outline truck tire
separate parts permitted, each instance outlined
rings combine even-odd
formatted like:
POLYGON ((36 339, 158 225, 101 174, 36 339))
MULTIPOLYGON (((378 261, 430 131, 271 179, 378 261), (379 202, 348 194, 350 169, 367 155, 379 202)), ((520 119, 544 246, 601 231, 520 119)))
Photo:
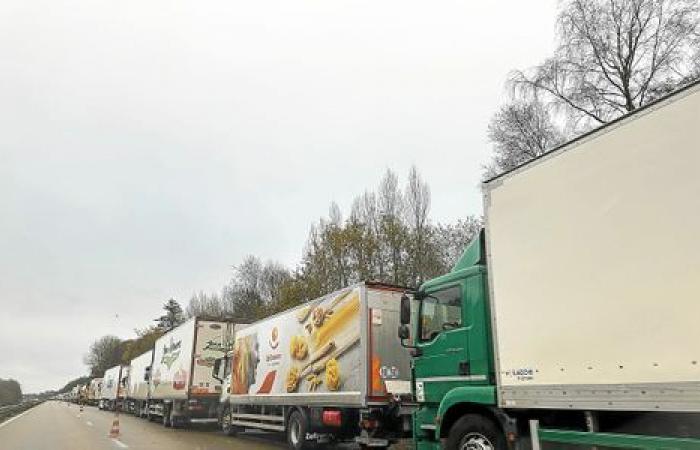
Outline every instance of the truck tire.
POLYGON ((176 410, 173 406, 170 410, 170 426, 173 428, 182 428, 186 426, 187 422, 187 418, 182 416, 177 416, 174 411, 176 410))
POLYGON ((446 450, 506 450, 507 448, 504 435, 493 421, 481 415, 475 414, 466 414, 454 423, 449 432, 446 444, 446 450))
POLYGON ((221 428, 224 434, 228 436, 235 436, 241 429, 238 427, 231 424, 232 419, 231 414, 230 407, 226 406, 221 416, 221 428))
POLYGON ((308 424, 305 416, 299 410, 294 410, 290 415, 287 422, 287 430, 286 430, 288 446, 293 450, 308 450, 314 447, 310 442, 306 440, 306 436, 308 428, 308 424))
POLYGON ((171 417, 171 412, 172 406, 170 407, 164 404, 163 406, 162 413, 162 422, 163 426, 167 427, 171 427, 172 426, 171 417))

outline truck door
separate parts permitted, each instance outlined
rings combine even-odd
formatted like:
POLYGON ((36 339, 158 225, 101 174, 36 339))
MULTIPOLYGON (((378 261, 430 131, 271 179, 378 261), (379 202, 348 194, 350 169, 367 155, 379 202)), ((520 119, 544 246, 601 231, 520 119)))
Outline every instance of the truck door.
POLYGON ((436 287, 428 292, 422 300, 419 308, 417 345, 419 349, 419 356, 414 361, 415 367, 416 399, 423 402, 439 401, 451 389, 471 380, 468 346, 469 337, 463 302, 463 287, 461 283, 436 287))

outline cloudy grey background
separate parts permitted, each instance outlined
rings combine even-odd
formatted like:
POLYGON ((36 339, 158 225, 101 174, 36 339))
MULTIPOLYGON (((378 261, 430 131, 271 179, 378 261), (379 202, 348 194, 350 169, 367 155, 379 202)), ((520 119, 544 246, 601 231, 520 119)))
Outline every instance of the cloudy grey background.
POLYGON ((311 222, 326 213, 332 199, 347 211, 351 197, 376 184, 387 167, 404 176, 414 163, 432 187, 434 219, 448 222, 481 210, 478 181, 490 149, 485 135, 488 119, 504 98, 503 82, 510 70, 537 64, 551 50, 556 1, 505 2, 378 0, 185 1, 5 0, 0 3, 0 377, 16 377, 27 392, 55 388, 86 372, 81 359, 92 339, 110 333, 129 338, 133 328, 147 326, 170 295, 184 303, 195 290, 218 290, 228 279, 231 266, 250 253, 294 265, 298 260, 311 222))

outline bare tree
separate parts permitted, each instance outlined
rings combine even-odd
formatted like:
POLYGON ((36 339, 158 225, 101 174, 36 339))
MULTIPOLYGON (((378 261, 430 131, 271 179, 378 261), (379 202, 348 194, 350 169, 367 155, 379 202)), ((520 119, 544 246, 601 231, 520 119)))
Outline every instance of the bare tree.
POLYGON ((399 284, 402 277, 402 258, 406 231, 402 220, 404 209, 404 200, 398 185, 398 179, 395 173, 388 168, 380 183, 378 193, 378 200, 380 212, 380 217, 381 237, 380 241, 386 249, 390 266, 392 277, 391 281, 396 284, 399 284))
POLYGON ((699 6, 697 0, 569 0, 564 3, 557 20, 558 44, 553 56, 531 70, 515 72, 511 80, 518 92, 538 96, 560 107, 565 112, 570 126, 602 124, 620 115, 633 110, 653 100, 655 96, 688 81, 687 76, 692 69, 691 60, 699 29, 699 6))
POLYGON ((187 317, 204 316, 220 318, 225 317, 225 309, 220 297, 216 294, 208 294, 202 291, 195 294, 190 298, 186 311, 187 317))
POLYGON ((101 377, 107 369, 116 365, 120 364, 123 349, 121 340, 115 336, 104 336, 91 344, 89 351, 84 357, 84 362, 90 369, 90 374, 94 377, 101 377))
POLYGON ((429 186, 421 177, 416 167, 412 166, 410 170, 404 196, 405 202, 405 211, 408 224, 411 232, 412 256, 412 272, 410 276, 413 285, 416 285, 425 278, 426 272, 423 264, 428 231, 428 215, 430 208, 431 199, 429 186))
POLYGON ((528 102, 515 102, 504 105, 492 118, 488 128, 488 136, 493 145, 494 154, 491 164, 485 167, 485 177, 489 178, 497 174, 511 169, 525 162, 538 156, 564 141, 564 135, 556 126, 545 107, 539 102, 535 100, 528 102))
POLYGON ((444 225, 440 224, 436 227, 435 236, 436 246, 440 253, 442 266, 441 271, 448 271, 459 259, 468 243, 475 238, 483 226, 483 219, 473 216, 468 216, 466 219, 457 221, 457 223, 444 225))

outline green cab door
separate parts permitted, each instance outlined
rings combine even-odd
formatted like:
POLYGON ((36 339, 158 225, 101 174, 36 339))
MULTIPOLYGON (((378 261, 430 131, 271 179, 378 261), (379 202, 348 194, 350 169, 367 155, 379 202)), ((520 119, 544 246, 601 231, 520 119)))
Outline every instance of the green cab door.
POLYGON ((469 335, 463 298, 463 283, 455 283, 436 287, 426 292, 426 296, 420 301, 416 342, 419 349, 418 355, 414 360, 416 399, 420 402, 439 402, 449 390, 472 380, 469 355, 469 335))

